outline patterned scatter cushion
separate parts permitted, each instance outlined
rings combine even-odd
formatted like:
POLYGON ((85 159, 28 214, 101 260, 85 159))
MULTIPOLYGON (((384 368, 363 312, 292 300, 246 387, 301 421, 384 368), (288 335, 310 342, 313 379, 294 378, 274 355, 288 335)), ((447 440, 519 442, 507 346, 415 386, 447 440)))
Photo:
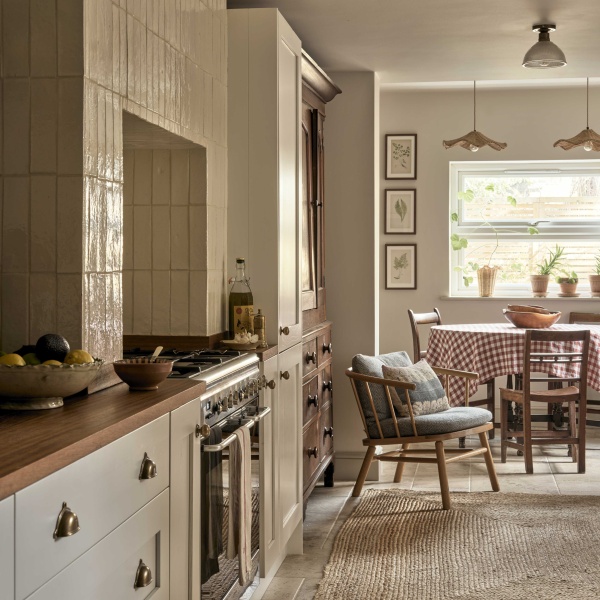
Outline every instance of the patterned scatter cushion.
MULTIPOLYGON (((402 351, 382 355, 372 356, 359 354, 354 356, 352 362, 352 368, 354 372, 361 374, 380 378, 383 377, 382 368, 385 365, 393 367, 404 367, 413 365, 407 353, 402 351)), ((371 385, 371 391, 377 416, 380 420, 392 417, 383 386, 379 385, 371 385)), ((357 390, 364 413, 367 420, 373 420, 374 416, 366 389, 365 385, 361 382, 356 382, 357 390)))
MULTIPOLYGON (((416 389, 408 391, 410 398, 414 416, 418 416, 442 412, 450 408, 448 400, 438 377, 425 360, 421 360, 412 366, 402 367, 394 367, 382 366, 383 378, 416 384, 416 389)), ((401 417, 408 417, 409 413, 405 398, 405 391, 390 388, 394 408, 401 417)))

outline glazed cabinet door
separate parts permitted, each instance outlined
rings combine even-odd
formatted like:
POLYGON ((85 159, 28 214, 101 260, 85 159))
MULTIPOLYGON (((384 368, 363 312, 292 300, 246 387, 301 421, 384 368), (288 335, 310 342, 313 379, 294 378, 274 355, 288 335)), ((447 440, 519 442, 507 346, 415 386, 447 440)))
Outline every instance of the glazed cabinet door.
POLYGON ((298 344, 279 355, 278 378, 277 418, 276 422, 277 430, 276 450, 278 463, 276 471, 278 475, 279 525, 281 533, 281 543, 285 545, 302 519, 303 501, 302 420, 302 345, 298 344))
POLYGON ((15 551, 14 528, 14 495, 0 501, 0 600, 14 600, 14 555, 15 551))
POLYGON ((261 446, 260 450, 262 459, 261 467, 260 510, 261 535, 260 546, 261 550, 260 561, 260 577, 265 577, 275 574, 270 571, 279 567, 278 559, 280 548, 277 525, 278 521, 277 476, 276 470, 277 460, 276 454, 278 445, 276 441, 277 430, 273 425, 277 422, 279 406, 278 402, 279 384, 278 357, 274 356, 261 364, 261 374, 264 378, 264 385, 260 392, 260 406, 268 406, 271 410, 271 414, 260 423, 261 431, 261 446))
POLYGON ((171 549, 170 572, 170 597, 185 600, 197 600, 200 596, 200 439, 196 434, 196 426, 200 421, 201 400, 197 399, 171 412, 170 462, 171 475, 170 486, 170 545, 171 549))

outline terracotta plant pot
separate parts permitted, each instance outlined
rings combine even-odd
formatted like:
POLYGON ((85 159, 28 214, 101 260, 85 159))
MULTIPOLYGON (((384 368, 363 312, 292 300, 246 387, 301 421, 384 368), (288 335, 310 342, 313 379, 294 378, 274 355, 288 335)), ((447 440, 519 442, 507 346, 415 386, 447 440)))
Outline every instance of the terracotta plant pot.
POLYGON ((479 297, 489 297, 493 296, 495 285, 497 272, 500 270, 500 267, 493 267, 485 266, 477 270, 479 293, 479 297))
POLYGON ((547 290, 550 278, 550 275, 541 275, 531 275, 530 278, 533 297, 547 297, 547 290))
POLYGON ((577 290, 578 281, 572 282, 566 281, 559 278, 557 281, 560 287, 561 291, 559 295, 566 296, 577 296, 576 290, 577 290))
POLYGON ((600 274, 594 274, 588 276, 590 285, 591 293, 591 297, 600 297, 600 274))

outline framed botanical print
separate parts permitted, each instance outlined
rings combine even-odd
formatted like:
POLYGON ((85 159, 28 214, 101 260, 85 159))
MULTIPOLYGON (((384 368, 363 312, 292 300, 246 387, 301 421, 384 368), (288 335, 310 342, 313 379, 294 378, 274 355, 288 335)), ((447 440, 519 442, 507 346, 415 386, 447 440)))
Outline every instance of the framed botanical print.
POLYGON ((384 209, 385 221, 385 234, 416 234, 416 189, 408 189, 406 190, 385 190, 385 205, 384 209))
POLYGON ((417 134, 388 134, 386 137, 386 179, 416 179, 417 173, 416 168, 417 138, 417 134))
POLYGON ((406 244, 402 245, 390 244, 386 244, 386 258, 385 262, 386 278, 385 289, 416 289, 416 244, 406 244))

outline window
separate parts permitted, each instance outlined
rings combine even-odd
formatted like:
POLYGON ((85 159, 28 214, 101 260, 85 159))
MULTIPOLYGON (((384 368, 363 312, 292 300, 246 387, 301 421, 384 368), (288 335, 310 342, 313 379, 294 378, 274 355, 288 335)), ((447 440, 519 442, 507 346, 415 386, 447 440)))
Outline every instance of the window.
MULTIPOLYGON (((450 164, 451 200, 451 294, 459 296, 478 296, 476 269, 485 265, 500 267, 495 290, 495 296, 531 296, 529 276, 538 272, 538 266, 557 245, 564 248, 563 266, 554 275, 562 275, 562 270, 577 273, 579 280, 578 292, 589 295, 588 275, 595 272, 595 257, 600 255, 600 160, 585 161, 505 162, 455 162, 450 164)), ((553 280, 549 288, 549 296, 555 296, 559 287, 553 280)))

